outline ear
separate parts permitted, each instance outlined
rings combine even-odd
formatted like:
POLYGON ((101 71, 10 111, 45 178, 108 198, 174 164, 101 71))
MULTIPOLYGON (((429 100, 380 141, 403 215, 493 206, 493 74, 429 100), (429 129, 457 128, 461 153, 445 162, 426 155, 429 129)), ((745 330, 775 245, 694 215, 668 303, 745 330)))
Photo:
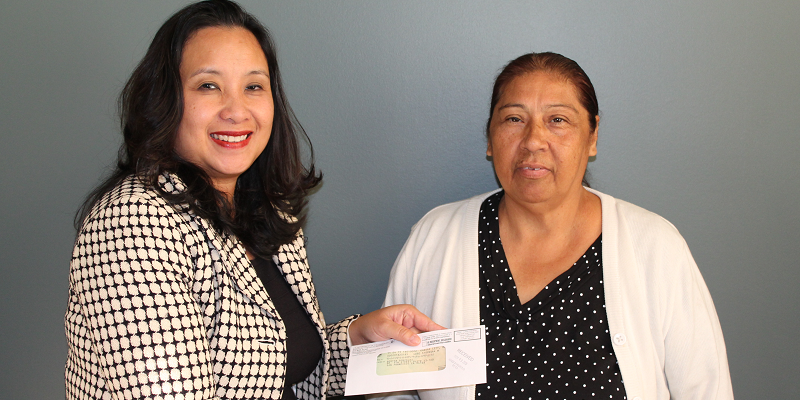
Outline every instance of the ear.
POLYGON ((589 156, 597 156, 597 145, 599 126, 600 119, 599 115, 595 117, 596 123, 594 131, 590 134, 589 139, 589 156))
POLYGON ((487 145, 486 156, 488 157, 492 157, 492 149, 491 140, 489 137, 487 140, 487 145))

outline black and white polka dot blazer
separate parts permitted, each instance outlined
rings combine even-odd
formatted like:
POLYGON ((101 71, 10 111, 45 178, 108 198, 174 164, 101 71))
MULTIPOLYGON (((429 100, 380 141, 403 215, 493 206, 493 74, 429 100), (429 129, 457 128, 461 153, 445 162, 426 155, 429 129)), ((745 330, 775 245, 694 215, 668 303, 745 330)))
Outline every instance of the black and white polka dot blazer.
MULTIPOLYGON (((69 305, 65 318, 68 352, 65 375, 67 399, 280 399, 286 365, 285 327, 237 238, 216 232, 207 221, 195 215, 185 207, 173 208, 155 191, 130 176, 94 205, 77 238, 70 267, 69 305)), ((343 394, 347 357, 346 330, 353 317, 326 327, 317 300, 307 262, 303 236, 301 231, 292 243, 281 246, 274 260, 316 326, 324 342, 324 354, 313 374, 294 387, 297 397, 303 399, 325 398, 325 394, 343 394)), ((177 192, 185 189, 177 176, 161 176, 160 184, 166 192, 177 192)))

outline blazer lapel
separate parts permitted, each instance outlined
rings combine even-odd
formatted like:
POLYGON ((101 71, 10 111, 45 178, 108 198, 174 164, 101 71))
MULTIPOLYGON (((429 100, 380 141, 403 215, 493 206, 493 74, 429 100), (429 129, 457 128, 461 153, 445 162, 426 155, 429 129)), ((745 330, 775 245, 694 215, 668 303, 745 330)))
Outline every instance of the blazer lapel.
MULTIPOLYGON (((249 298, 272 317, 277 319, 278 314, 271 301, 266 290, 251 264, 241 243, 234 236, 227 234, 221 235, 202 218, 195 218, 197 222, 208 236, 213 247, 212 257, 216 256, 227 270, 233 282, 245 296, 249 298)), ((307 262, 302 229, 292 242, 281 246, 273 259, 300 302, 316 326, 321 337, 325 337, 324 329, 325 325, 319 306, 307 262)), ((164 190, 170 193, 176 193, 186 189, 178 176, 166 173, 159 178, 159 182, 164 190)))
POLYGON ((262 309, 274 318, 278 315, 270 299, 266 290, 251 264, 241 243, 231 235, 227 234, 219 235, 214 229, 207 225, 206 221, 202 220, 204 227, 208 233, 212 244, 215 248, 222 263, 227 270, 233 282, 243 294, 253 301, 258 307, 262 309))
POLYGON ((301 230, 293 242, 281 246, 277 254, 273 256, 273 260, 279 268, 287 282, 289 283, 298 300, 317 327, 321 336, 325 337, 324 329, 325 325, 319 306, 307 261, 303 235, 301 230))

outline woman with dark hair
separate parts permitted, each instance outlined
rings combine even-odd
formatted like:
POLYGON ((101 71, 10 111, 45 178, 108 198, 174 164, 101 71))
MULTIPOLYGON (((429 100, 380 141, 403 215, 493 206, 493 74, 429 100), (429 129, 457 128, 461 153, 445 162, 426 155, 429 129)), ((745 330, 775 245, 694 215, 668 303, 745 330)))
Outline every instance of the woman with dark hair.
POLYGON ((411 394, 424 399, 721 399, 733 398, 723 337, 710 294, 683 238, 671 224, 656 214, 582 185, 589 158, 597 154, 598 104, 593 85, 575 61, 554 53, 529 53, 510 62, 497 77, 493 90, 487 127, 487 153, 502 189, 436 208, 423 217, 414 227, 393 268, 385 304, 411 303, 449 329, 485 324, 487 344, 487 383, 474 386, 424 391, 411 394))
POLYGON ((70 299, 65 319, 68 342, 66 373, 67 398, 260 399, 324 398, 328 394, 343 394, 349 341, 355 344, 394 338, 412 346, 420 342, 415 332, 441 328, 411 306, 386 308, 325 326, 307 264, 302 229, 307 194, 320 182, 321 176, 301 161, 299 139, 308 140, 285 99, 273 44, 266 29, 256 19, 231 1, 213 0, 189 5, 168 19, 158 31, 141 63, 137 66, 119 98, 124 139, 114 173, 90 195, 76 218, 77 237, 70 269, 70 299))

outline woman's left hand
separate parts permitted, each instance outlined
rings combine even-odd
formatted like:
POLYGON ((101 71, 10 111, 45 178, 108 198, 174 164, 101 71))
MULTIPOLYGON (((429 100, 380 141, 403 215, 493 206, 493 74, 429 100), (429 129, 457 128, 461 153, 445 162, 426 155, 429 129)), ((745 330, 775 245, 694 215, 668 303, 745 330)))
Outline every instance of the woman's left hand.
POLYGON ((417 346, 421 341, 417 333, 443 329, 445 328, 437 324, 413 306, 406 304, 388 306, 362 316, 351 323, 349 329, 349 334, 352 344, 356 345, 391 339, 396 339, 409 346, 417 346))

